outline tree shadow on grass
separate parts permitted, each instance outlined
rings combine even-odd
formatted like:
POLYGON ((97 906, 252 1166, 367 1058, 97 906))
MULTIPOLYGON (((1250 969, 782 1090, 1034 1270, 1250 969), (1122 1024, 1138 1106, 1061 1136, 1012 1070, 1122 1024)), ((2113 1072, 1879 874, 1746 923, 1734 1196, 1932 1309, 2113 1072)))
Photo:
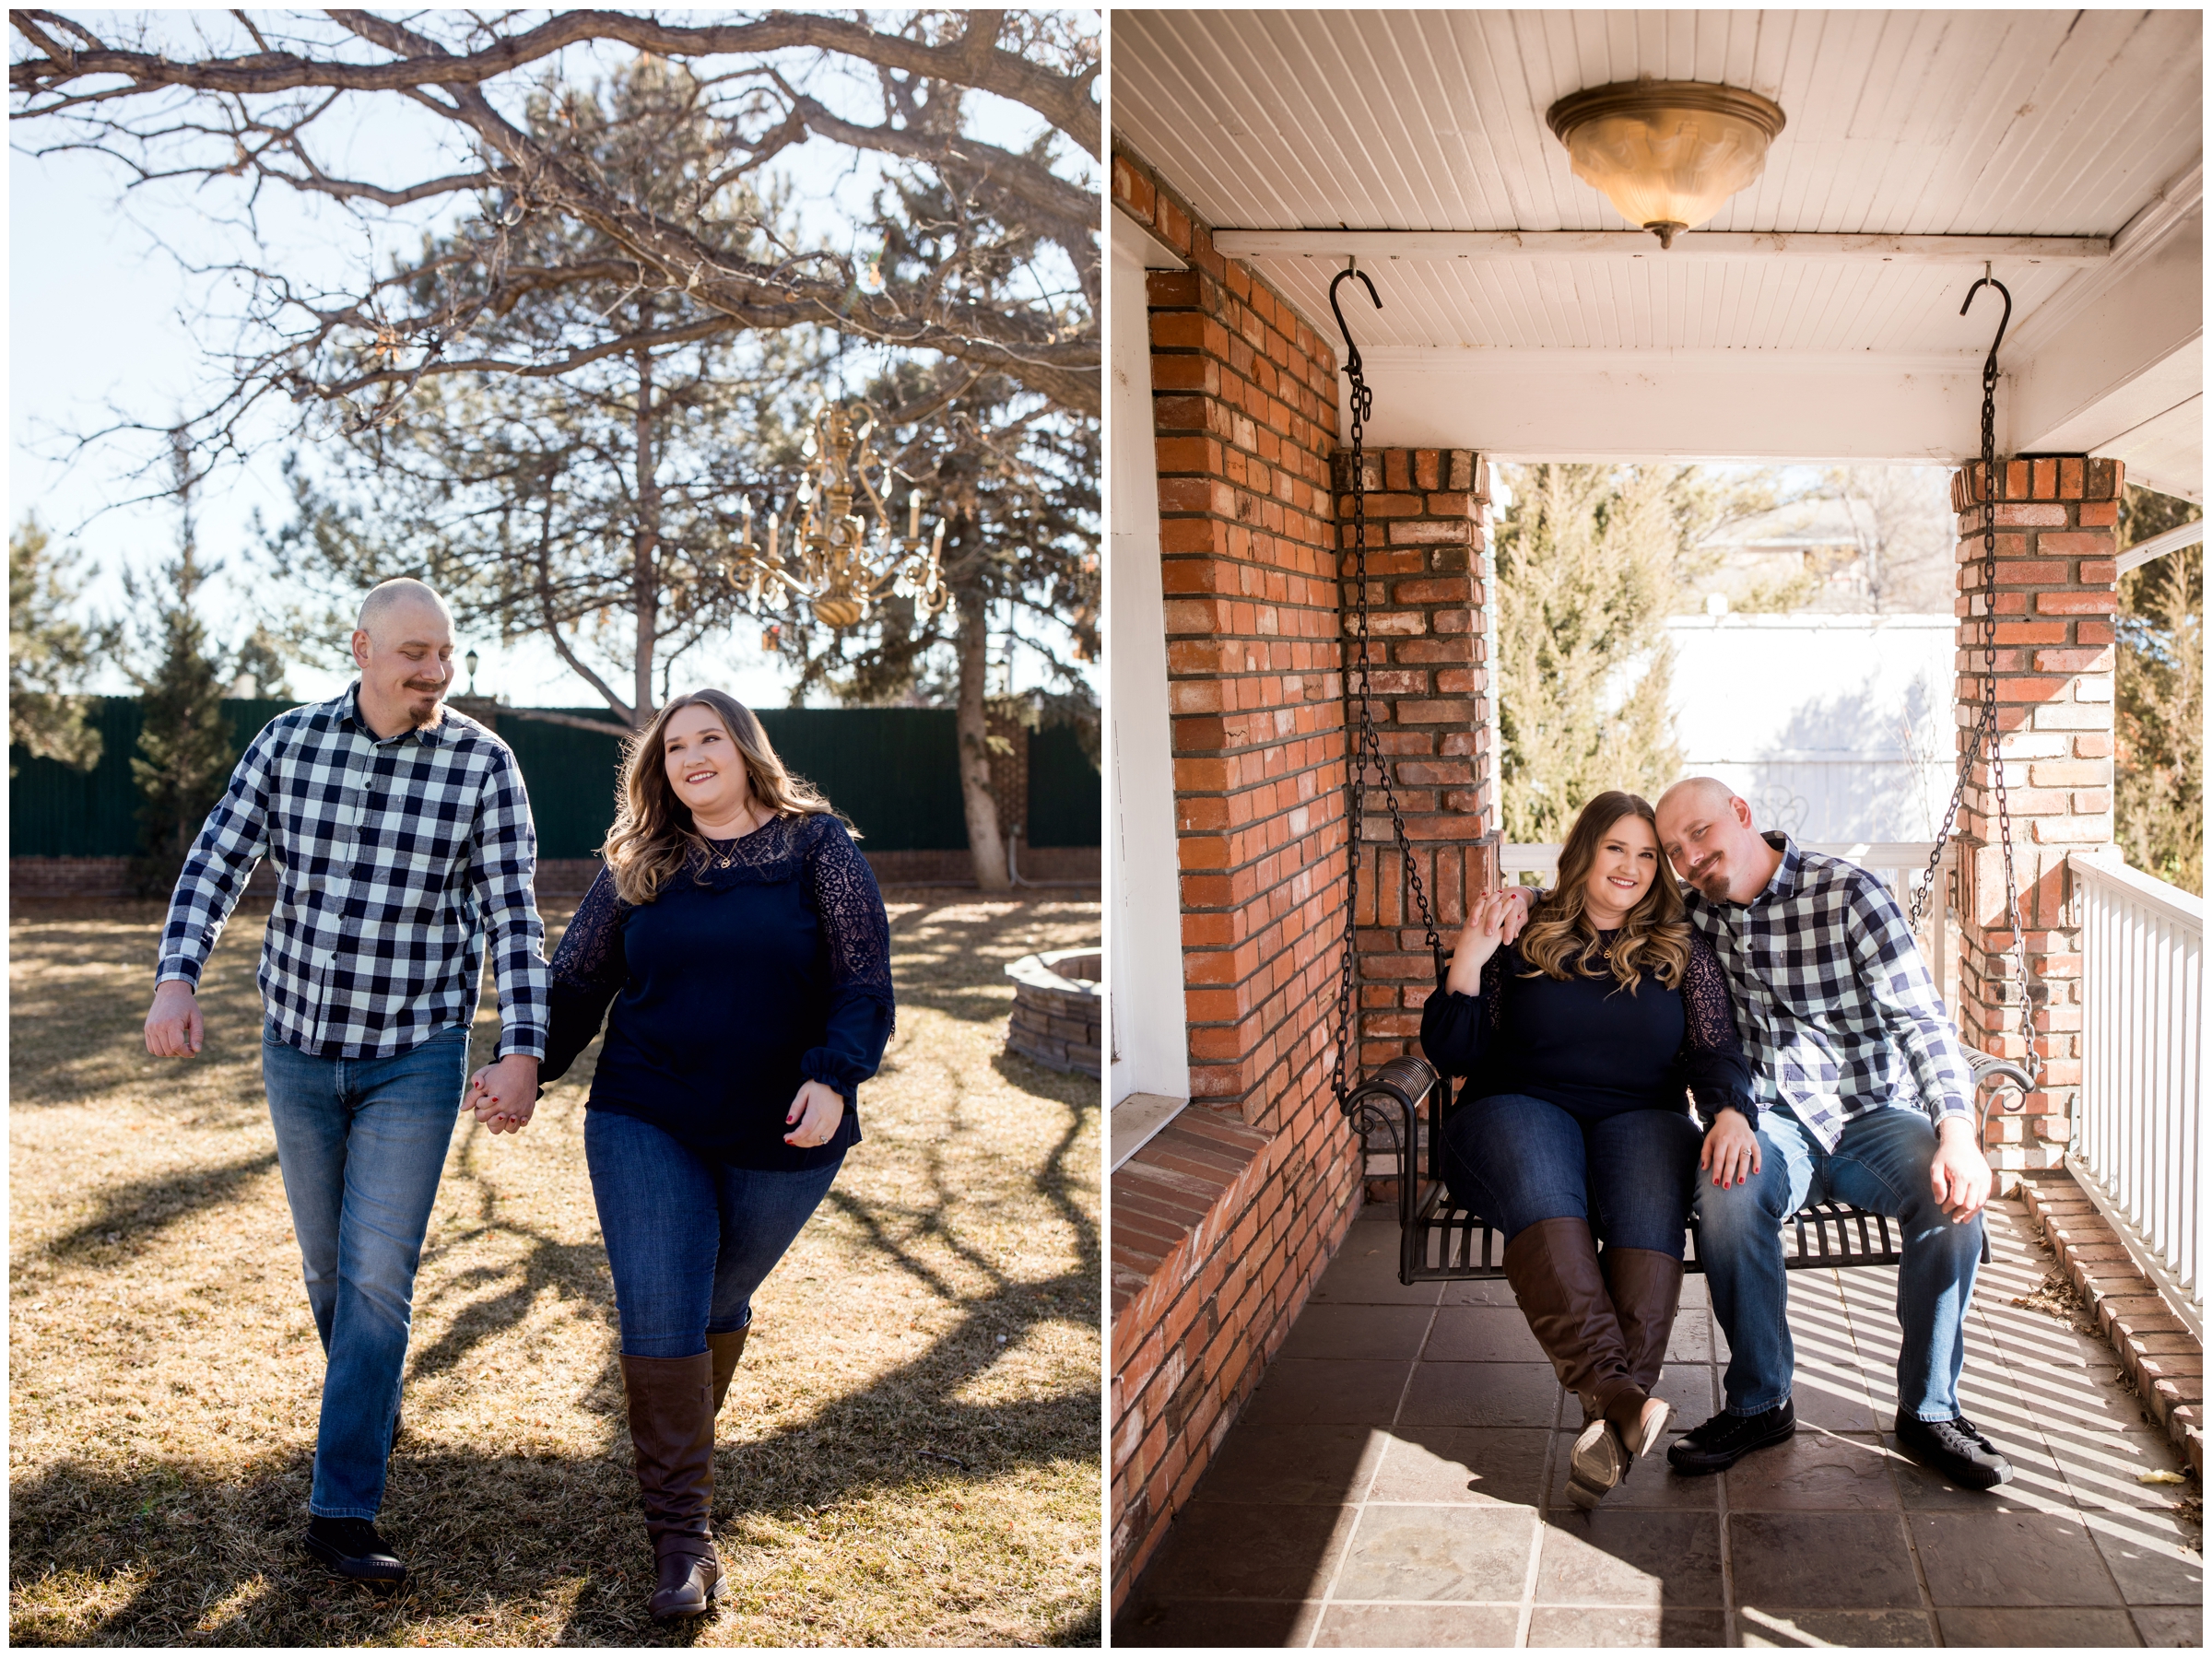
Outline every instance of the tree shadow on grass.
POLYGON ((40 1252, 56 1261, 70 1260, 108 1245, 126 1241, 141 1251, 156 1242, 161 1230, 203 1210, 225 1206, 242 1200, 242 1188, 277 1168, 277 1155, 273 1149, 213 1168, 182 1171, 107 1188, 99 1193, 100 1207, 93 1216, 42 1245, 40 1252))
MULTIPOLYGON (((969 895, 962 905, 930 903, 893 923, 891 938, 900 1007, 928 1008, 966 1022, 986 1022, 1006 1018, 1012 1004, 1013 986, 1004 970, 1008 964, 1031 951, 1030 945, 1000 943, 1006 925, 1005 916, 982 908, 1022 907, 1026 899, 969 895), (974 904, 980 911, 971 917, 950 914, 947 910, 974 904)), ((1094 936, 1098 923, 1095 916, 1088 923, 1094 936)))

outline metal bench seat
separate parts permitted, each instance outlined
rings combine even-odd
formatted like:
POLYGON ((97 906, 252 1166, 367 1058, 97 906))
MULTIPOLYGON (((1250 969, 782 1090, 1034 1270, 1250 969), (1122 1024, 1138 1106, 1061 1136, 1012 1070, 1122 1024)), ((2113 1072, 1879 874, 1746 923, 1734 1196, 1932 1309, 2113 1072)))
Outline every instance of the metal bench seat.
MULTIPOLYGON (((1350 1094, 1345 1114, 1367 1137, 1385 1134, 1398 1190, 1401 1283, 1502 1279, 1504 1239, 1474 1212, 1452 1205, 1442 1179, 1441 1129, 1451 1089, 1426 1058, 1409 1055, 1388 1061, 1350 1094)), ((1808 1204, 1783 1228, 1785 1268, 1803 1269, 1896 1265, 1901 1260, 1900 1222, 1843 1203, 1808 1204)), ((2007 1081, 2022 1095, 2032 1084, 2021 1066, 1970 1048, 1967 1052, 1983 1125, 1997 1084, 2007 1081)), ((1687 1235, 1685 1271, 1703 1272, 1697 1255, 1697 1228, 1693 1212, 1687 1235)), ((2003 1107, 2008 1112, 2021 1108, 2018 1096, 2003 1107)), ((1983 1241, 1983 1263, 1990 1260, 1986 1230, 1983 1241)))

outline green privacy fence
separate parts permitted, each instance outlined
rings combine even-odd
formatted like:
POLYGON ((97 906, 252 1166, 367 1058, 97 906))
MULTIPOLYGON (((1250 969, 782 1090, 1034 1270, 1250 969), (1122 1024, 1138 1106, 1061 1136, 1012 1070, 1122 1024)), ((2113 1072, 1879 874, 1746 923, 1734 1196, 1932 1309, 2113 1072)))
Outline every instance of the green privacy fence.
MULTIPOLYGON (((955 715, 947 709, 757 710, 771 740, 790 769, 815 783, 862 831, 868 850, 959 850, 967 844, 956 766, 955 715)), ((14 750, 10 796, 11 856, 128 856, 138 851, 137 793, 128 767, 140 729, 140 703, 134 698, 94 698, 90 720, 103 734, 103 758, 90 774, 14 750)), ((580 858, 594 855, 613 819, 618 745, 614 736, 501 712, 498 731, 515 753, 528 790, 542 857, 580 858)), ((1100 844, 1100 780, 1071 728, 1055 726, 1029 736, 1028 843, 1038 847, 1100 844)), ((228 699, 222 707, 240 751, 269 720, 295 703, 228 699)), ((559 711, 601 719, 602 710, 559 711)))

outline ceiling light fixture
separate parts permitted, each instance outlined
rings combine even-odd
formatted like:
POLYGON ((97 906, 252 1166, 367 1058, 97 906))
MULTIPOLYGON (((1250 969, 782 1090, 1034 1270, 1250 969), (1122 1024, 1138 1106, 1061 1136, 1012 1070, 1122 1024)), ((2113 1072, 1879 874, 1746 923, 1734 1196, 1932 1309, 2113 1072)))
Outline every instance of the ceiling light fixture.
POLYGON ((1559 100, 1547 112, 1547 123, 1569 151, 1573 173, 1603 193, 1625 217, 1657 235, 1663 248, 1670 248, 1675 233, 1706 223, 1729 197, 1752 184, 1762 173, 1770 144, 1786 123, 1782 108, 1765 97, 1739 88, 1706 83, 1640 80, 1584 89, 1559 100))

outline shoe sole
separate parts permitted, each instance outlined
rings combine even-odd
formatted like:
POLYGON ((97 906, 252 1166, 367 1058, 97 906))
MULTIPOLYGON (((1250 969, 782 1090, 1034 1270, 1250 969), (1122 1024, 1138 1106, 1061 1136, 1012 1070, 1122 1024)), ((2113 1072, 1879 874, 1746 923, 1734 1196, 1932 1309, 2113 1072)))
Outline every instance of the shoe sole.
POLYGON ((1576 1440, 1571 1456, 1569 1496, 1580 1505, 1590 1506, 1620 1484, 1626 1470, 1625 1447, 1620 1446, 1616 1431, 1602 1418, 1586 1426, 1576 1440), (1577 1487, 1594 1493, 1589 1502, 1582 1502, 1577 1496, 1577 1487))
POLYGON ((380 1588, 396 1588, 406 1581, 407 1572, 403 1563, 393 1575, 389 1568, 360 1569, 355 1558, 339 1554, 315 1538, 304 1538, 304 1549, 313 1557, 343 1580, 380 1588))
POLYGON ((1686 1448, 1687 1440, 1679 1439, 1667 1453, 1670 1469, 1678 1475, 1695 1476, 1720 1472, 1731 1467, 1746 1454, 1785 1441, 1794 1435, 1795 1425, 1794 1419, 1786 1428, 1740 1448, 1724 1458, 1691 1449, 1691 1454, 1698 1458, 1694 1463, 1677 1459, 1676 1452, 1686 1448))

